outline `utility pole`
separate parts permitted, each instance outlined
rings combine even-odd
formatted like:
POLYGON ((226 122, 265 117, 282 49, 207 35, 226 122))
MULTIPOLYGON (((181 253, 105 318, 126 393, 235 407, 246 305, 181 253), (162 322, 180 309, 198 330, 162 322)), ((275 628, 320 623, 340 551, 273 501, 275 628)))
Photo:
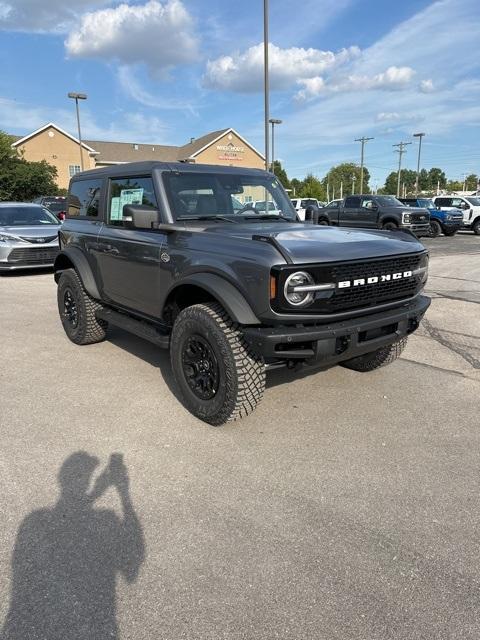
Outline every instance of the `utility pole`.
POLYGON ((341 181, 340 184, 340 199, 343 199, 343 181, 341 181))
POLYGON ((265 169, 269 171, 269 93, 269 23, 268 25, 269 17, 269 0, 264 0, 264 106, 265 148, 265 169))
POLYGON ((354 173, 352 176, 352 195, 354 195, 355 191, 355 185, 356 177, 354 173))
POLYGON ((397 180, 397 194, 396 192, 397 199, 400 195, 401 173, 401 165, 402 157, 405 152, 405 147, 410 144, 413 144, 410 142, 401 142, 397 144, 391 146, 399 148, 395 151, 399 153, 398 173, 397 180))
POLYGON ((363 192, 363 186, 364 164, 364 147, 366 142, 375 138, 371 137, 364 137, 363 135, 363 137, 359 139, 355 139, 355 141, 360 142, 361 142, 361 163, 360 184, 360 194, 364 193, 363 192))
POLYGON ((415 185, 415 195, 418 196, 419 186, 419 182, 420 162, 421 152, 422 138, 427 134, 423 133, 415 133, 414 132, 413 137, 418 137, 419 139, 418 157, 417 164, 416 180, 415 185))
POLYGON ((330 197, 329 182, 329 178, 327 173, 327 203, 330 202, 330 197))
POLYGON ((466 190, 466 181, 467 175, 465 172, 463 175, 463 192, 467 191, 466 190))

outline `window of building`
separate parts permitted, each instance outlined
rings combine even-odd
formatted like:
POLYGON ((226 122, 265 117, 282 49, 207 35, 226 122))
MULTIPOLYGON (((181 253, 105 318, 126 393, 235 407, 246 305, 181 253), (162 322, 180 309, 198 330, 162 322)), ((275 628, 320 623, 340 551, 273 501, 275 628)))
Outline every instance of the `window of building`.
POLYGON ((69 173, 70 177, 74 177, 73 176, 81 171, 81 169, 80 165, 69 165, 69 173))
POLYGON ((102 180, 78 180, 71 183, 68 199, 68 204, 67 215, 70 217, 98 217, 99 211, 100 194, 102 185, 102 180))
POLYGON ((151 177, 131 177, 110 180, 110 188, 108 210, 108 222, 113 225, 120 226, 124 225, 124 219, 123 210, 125 205, 134 204, 138 204, 158 208, 157 199, 154 191, 153 182, 151 177))

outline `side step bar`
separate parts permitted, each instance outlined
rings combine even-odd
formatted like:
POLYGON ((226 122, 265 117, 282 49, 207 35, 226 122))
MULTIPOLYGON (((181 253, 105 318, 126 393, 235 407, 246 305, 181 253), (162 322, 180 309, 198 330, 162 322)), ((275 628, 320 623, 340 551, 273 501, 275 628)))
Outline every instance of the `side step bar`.
POLYGON ((154 325, 142 320, 138 320, 127 315, 108 308, 103 308, 96 311, 96 317, 147 340, 164 349, 168 349, 170 344, 170 336, 157 329, 154 325))

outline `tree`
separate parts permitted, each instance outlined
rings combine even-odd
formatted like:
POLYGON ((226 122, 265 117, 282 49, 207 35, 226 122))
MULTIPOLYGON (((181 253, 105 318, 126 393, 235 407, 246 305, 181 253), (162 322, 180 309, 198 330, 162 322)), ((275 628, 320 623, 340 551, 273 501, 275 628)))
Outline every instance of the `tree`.
POLYGON ((315 198, 321 200, 325 200, 325 191, 320 180, 310 173, 305 178, 302 183, 299 195, 302 197, 306 197, 315 198))
POLYGON ((439 168, 434 167, 429 170, 428 174, 429 186, 429 190, 436 191, 438 184, 441 189, 446 187, 446 177, 444 172, 439 168))
POLYGON ((276 160, 274 162, 274 171, 275 175, 278 179, 285 189, 290 189, 291 185, 290 181, 285 170, 282 166, 280 161, 276 160))
POLYGON ((55 195, 58 190, 55 180, 57 173, 56 168, 44 161, 38 162, 27 162, 12 145, 12 137, 0 130, 0 200, 25 201, 30 201, 41 195, 55 195))
POLYGON ((466 186, 466 190, 476 190, 477 188, 478 180, 478 176, 475 174, 471 174, 466 177, 465 182, 466 186))
MULTIPOLYGON (((353 189, 353 183, 355 183, 354 191, 359 192, 360 184, 361 168, 354 163, 343 163, 331 168, 323 179, 322 184, 326 194, 328 185, 329 197, 332 198, 334 194, 337 199, 342 192, 344 196, 352 193, 353 189), (352 179, 354 175, 355 180, 352 179)), ((370 174, 368 168, 364 166, 363 175, 363 193, 370 193, 370 188, 368 184, 370 179, 370 174)))
POLYGON ((293 197, 300 196, 302 187, 303 185, 302 181, 296 178, 292 178, 290 182, 291 187, 292 191, 292 195, 293 197))

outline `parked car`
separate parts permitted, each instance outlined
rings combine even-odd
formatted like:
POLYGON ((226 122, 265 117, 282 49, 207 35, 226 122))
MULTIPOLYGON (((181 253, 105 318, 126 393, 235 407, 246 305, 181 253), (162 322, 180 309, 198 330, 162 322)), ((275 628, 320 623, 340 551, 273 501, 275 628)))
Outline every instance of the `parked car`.
POLYGON ((249 204, 253 206, 255 210, 261 213, 266 214, 264 213, 271 214, 277 214, 282 213, 276 208, 276 204, 271 200, 267 201, 263 200, 264 201, 255 201, 249 204), (268 205, 268 210, 267 208, 268 205))
POLYGON ((447 236, 454 236, 458 230, 462 228, 463 224, 463 214, 461 210, 452 209, 448 211, 438 209, 431 198, 419 197, 415 198, 398 198, 402 203, 408 206, 426 209, 430 215, 430 237, 438 237, 442 232, 447 236))
POLYGON ((321 205, 320 205, 318 200, 314 198, 293 198, 291 200, 292 204, 296 211, 299 219, 303 221, 313 220, 321 205))
POLYGON ((58 238, 58 232, 61 224, 58 220, 46 207, 31 203, 4 202, 0 204, 0 272, 35 267, 49 267, 53 265, 59 251, 58 238))
POLYGON ((307 364, 329 366, 338 363, 357 371, 370 371, 395 360, 405 347, 408 335, 416 330, 431 301, 422 294, 427 277, 428 252, 412 234, 320 227, 301 223, 278 179, 263 170, 182 163, 142 162, 95 169, 73 176, 70 185, 67 218, 60 231, 61 251, 54 265, 59 315, 66 334, 73 343, 81 345, 103 341, 109 325, 118 326, 170 350, 172 369, 186 407, 196 416, 214 426, 243 417, 252 412, 264 393, 266 370, 282 365, 292 368, 307 364), (280 214, 263 214, 246 207, 242 213, 235 211, 233 200, 249 192, 266 193, 280 214), (197 197, 195 211, 185 208, 185 195, 197 197))
POLYGON ((444 211, 451 211, 459 208, 463 214, 463 228, 465 229, 472 230, 476 235, 480 235, 480 197, 472 196, 437 196, 432 199, 436 207, 444 211))
POLYGON ((347 227, 392 230, 402 229, 411 231, 418 236, 430 235, 429 214, 426 209, 418 209, 414 211, 404 205, 394 196, 383 196, 367 194, 365 195, 351 195, 340 201, 333 201, 332 206, 328 205, 322 209, 322 215, 327 217, 330 225, 347 227))
POLYGON ((62 221, 65 219, 67 202, 67 198, 63 196, 44 196, 36 199, 33 202, 47 207, 58 219, 62 221))

